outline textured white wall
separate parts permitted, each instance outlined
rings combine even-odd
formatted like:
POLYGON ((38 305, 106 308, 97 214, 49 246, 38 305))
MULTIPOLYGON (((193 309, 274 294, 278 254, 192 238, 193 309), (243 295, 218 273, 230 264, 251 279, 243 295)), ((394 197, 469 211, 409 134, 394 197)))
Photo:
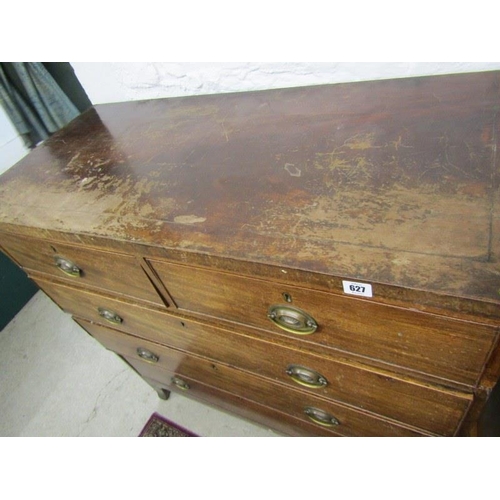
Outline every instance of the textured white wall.
POLYGON ((312 62, 280 63, 238 63, 234 62, 222 63, 155 63, 151 62, 131 63, 94 63, 72 62, 72 66, 91 101, 95 104, 176 96, 251 90, 377 79, 500 69, 500 62, 438 63, 412 62, 390 63, 316 63, 312 62))
POLYGON ((0 105, 0 174, 9 168, 27 154, 29 150, 26 148, 22 139, 15 129, 3 108, 0 105))

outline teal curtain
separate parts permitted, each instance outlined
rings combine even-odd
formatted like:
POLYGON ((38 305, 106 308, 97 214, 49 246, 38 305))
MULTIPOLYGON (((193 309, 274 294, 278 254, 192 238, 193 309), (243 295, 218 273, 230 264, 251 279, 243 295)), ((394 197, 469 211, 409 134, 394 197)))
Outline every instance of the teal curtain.
POLYGON ((68 123, 80 113, 78 109, 61 89, 42 63, 36 62, 2 62, 0 66, 0 102, 28 148, 32 148, 68 123))

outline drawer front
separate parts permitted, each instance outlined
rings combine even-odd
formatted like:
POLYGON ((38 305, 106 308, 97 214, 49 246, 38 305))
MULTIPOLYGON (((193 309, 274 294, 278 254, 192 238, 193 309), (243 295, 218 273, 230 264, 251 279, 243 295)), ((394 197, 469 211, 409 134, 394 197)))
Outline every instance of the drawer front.
POLYGON ((490 326, 374 303, 364 300, 258 280, 235 275, 152 260, 151 263, 180 310, 211 316, 247 325, 307 342, 375 359, 412 370, 471 386, 476 384, 496 337, 497 329, 490 326), (301 315, 303 311, 318 325, 313 334, 301 331, 292 332, 296 326, 300 330, 306 322, 301 315), (284 329, 268 317, 271 305, 279 305, 278 314, 284 329), (300 311, 287 309, 291 307, 300 311))
POLYGON ((84 324, 90 334, 106 347, 123 356, 141 375, 188 392, 194 387, 193 381, 199 381, 247 399, 252 400, 288 414, 303 421, 313 422, 305 413, 306 408, 318 408, 318 414, 313 414, 312 418, 318 422, 318 427, 323 427, 324 415, 319 414, 319 411, 330 414, 338 420, 340 424, 326 427, 335 433, 350 436, 374 435, 378 436, 391 435, 403 436, 422 435, 418 432, 408 429, 342 405, 272 383, 272 382, 211 361, 131 337, 100 326, 84 324), (138 349, 141 350, 142 359, 138 354, 138 349), (176 378, 172 379, 173 373, 176 378))
MULTIPOLYGON (((297 390, 307 397, 320 397, 325 400, 341 402, 438 434, 449 435, 454 433, 471 400, 470 395, 458 395, 454 393, 412 383, 343 363, 309 355, 290 349, 238 335, 232 335, 232 341, 230 332, 212 330, 213 349, 205 353, 198 345, 205 345, 210 341, 207 329, 205 336, 200 336, 197 343, 196 336, 184 340, 190 351, 188 356, 198 349, 197 354, 206 357, 215 362, 237 367, 248 374, 254 373, 289 386, 290 390, 297 390), (306 387, 301 383, 296 383, 287 372, 291 360, 301 363, 302 371, 306 363, 308 370, 318 370, 327 380, 328 386, 317 388, 306 387), (225 340, 221 337, 221 333, 227 335, 225 340)), ((164 356, 165 347, 145 340, 127 336, 93 323, 77 320, 90 333, 101 340, 108 348, 127 356, 137 356, 136 349, 143 347, 157 355, 159 359, 156 365, 166 369, 173 369, 164 356)), ((304 381, 303 372, 293 373, 298 381, 304 381)), ((185 331, 188 336, 194 325, 186 322, 187 327, 185 331)))
POLYGON ((96 287, 160 305, 164 305, 160 297, 135 258, 128 255, 105 252, 92 249, 76 247, 59 243, 25 238, 21 238, 1 234, 0 243, 19 264, 29 272, 38 271, 73 283, 96 287))
POLYGON ((96 294, 38 280, 37 282, 62 308, 75 315, 93 322, 112 326, 130 334, 192 353, 279 381, 292 387, 299 387, 303 390, 368 410, 439 434, 453 434, 470 402, 470 396, 415 383, 395 377, 383 372, 368 370, 354 364, 315 355, 281 345, 239 334, 143 307, 126 303, 96 294), (327 382, 312 388, 309 380, 313 371, 327 382), (99 310, 109 311, 110 321, 100 315, 99 310), (119 317, 119 322, 112 322, 115 316, 119 317))
POLYGON ((76 316, 117 328, 123 331, 134 334, 138 332, 154 340, 160 337, 160 332, 183 328, 181 320, 169 314, 165 314, 157 310, 122 301, 108 296, 67 286, 66 284, 50 282, 42 279, 37 275, 30 276, 48 296, 64 310, 76 316))
MULTIPOLYGON (((307 436, 350 436, 354 437, 369 436, 405 437, 428 436, 415 430, 364 414, 340 405, 328 404, 313 398, 301 402, 301 395, 290 393, 287 389, 283 395, 279 388, 268 382, 262 382, 254 377, 246 377, 240 382, 236 370, 225 367, 218 367, 217 381, 203 373, 203 379, 192 379, 184 373, 172 372, 152 366, 132 358, 125 358, 144 378, 155 377, 160 386, 189 397, 194 397, 223 407, 233 398, 238 398, 238 408, 230 407, 236 413, 245 415, 247 409, 254 404, 259 405, 258 413, 252 415, 254 419, 289 434, 307 436), (325 412, 339 422, 332 426, 324 425, 325 412), (273 407, 261 404, 266 397, 272 397, 273 407), (317 415, 309 410, 307 414, 304 410, 308 408, 322 411, 317 415), (281 392, 279 397, 273 396, 277 391, 281 392), (267 414, 272 420, 265 419, 267 414), (235 389, 235 393, 227 391, 235 389), (217 394, 217 400, 212 399, 217 394), (316 404, 316 407, 306 405, 316 404)), ((197 372, 202 372, 203 368, 198 368, 197 372)), ((185 372, 191 371, 186 367, 185 372)))
MULTIPOLYGON (((179 393, 185 396, 219 408, 263 426, 274 430, 287 436, 302 437, 342 437, 338 434, 334 434, 328 429, 324 429, 316 425, 299 420, 276 410, 211 386, 198 382, 190 381, 190 391, 183 391, 168 383, 155 380, 143 375, 145 381, 156 389, 167 389, 179 393)), ((166 376, 169 382, 174 373, 170 373, 164 370, 160 372, 157 368, 152 374, 158 378, 166 376)))

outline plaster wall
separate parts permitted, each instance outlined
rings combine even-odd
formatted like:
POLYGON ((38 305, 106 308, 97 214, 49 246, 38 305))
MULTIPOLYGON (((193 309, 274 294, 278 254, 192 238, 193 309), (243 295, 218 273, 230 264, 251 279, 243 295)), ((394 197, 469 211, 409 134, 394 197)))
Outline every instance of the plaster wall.
POLYGON ((366 80, 490 70, 500 69, 500 62, 377 62, 361 63, 339 62, 335 63, 313 62, 261 62, 178 62, 168 63, 150 62, 128 63, 119 62, 105 63, 72 62, 71 64, 79 80, 93 104, 189 95, 241 91, 366 80))
POLYGON ((2 173, 13 165, 28 153, 29 149, 24 144, 22 139, 15 129, 4 109, 0 105, 0 174, 2 173))

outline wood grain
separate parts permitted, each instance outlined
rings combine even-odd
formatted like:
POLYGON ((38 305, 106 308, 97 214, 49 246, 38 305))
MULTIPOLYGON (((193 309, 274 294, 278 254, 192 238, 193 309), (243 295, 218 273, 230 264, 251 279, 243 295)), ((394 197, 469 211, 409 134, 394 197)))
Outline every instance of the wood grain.
MULTIPOLYGON (((354 366, 328 361, 323 363, 322 369, 327 370, 330 364, 329 372, 324 374, 330 378, 330 385, 325 392, 330 398, 321 397, 326 402, 331 401, 341 402, 432 432, 445 435, 454 435, 472 399, 470 395, 447 391, 439 388, 416 384, 383 374, 361 369, 354 366)), ((90 333, 108 348, 126 357, 139 359, 136 352, 137 348, 145 348, 159 357, 159 361, 155 365, 171 371, 179 371, 179 366, 184 366, 184 359, 192 359, 191 355, 184 352, 167 348, 162 345, 124 334, 99 325, 78 320, 85 328, 90 333)), ((322 396, 321 394, 312 390, 298 390, 306 399, 322 396)), ((199 380, 203 380, 204 375, 188 372, 187 375, 199 380)), ((203 363, 192 362, 192 370, 202 369, 203 363)), ((269 344, 268 355, 271 360, 275 353, 269 344)), ((284 369, 279 363, 276 372, 284 369)), ((264 365, 272 363, 269 359, 264 365)), ((215 360, 207 360, 213 364, 215 360)))
POLYGON ((274 335, 285 335, 296 338, 301 342, 308 342, 380 360, 472 386, 476 385, 485 363, 496 340, 497 328, 477 323, 461 321, 395 307, 390 307, 346 296, 340 296, 287 285, 282 285, 204 269, 177 265, 166 262, 152 261, 153 266, 180 309, 192 313, 199 313, 268 330, 270 339, 274 335), (296 335, 284 331, 270 321, 267 316, 269 307, 274 304, 287 304, 283 298, 283 293, 287 293, 292 301, 289 305, 297 307, 312 315, 320 327, 313 335, 296 335))
MULTIPOLYGON (((268 407, 219 389, 197 382, 193 391, 181 391, 172 387, 172 391, 182 394, 182 396, 198 400, 251 422, 274 430, 281 435, 292 437, 342 437, 337 434, 333 433, 329 430, 320 428, 316 425, 306 423, 294 418, 287 414, 280 412, 268 407)), ((143 376, 142 378, 157 391, 162 391, 167 384, 160 381, 153 380, 143 376)), ((153 373, 157 376, 158 372, 153 373)))
POLYGON ((27 272, 36 271, 67 281, 72 284, 94 287, 162 306, 164 302, 151 283, 146 274, 133 256, 124 254, 104 252, 97 250, 68 245, 54 242, 4 234, 0 234, 0 241, 10 254, 27 272), (67 258, 81 269, 80 277, 67 277, 55 264, 55 256, 67 258))
MULTIPOLYGON (((140 372, 147 376, 155 377, 164 386, 185 396, 198 398, 213 403, 212 398, 206 396, 214 393, 213 389, 223 390, 223 400, 232 395, 240 398, 239 408, 244 408, 251 402, 255 402, 265 409, 271 409, 278 412, 269 424, 274 428, 280 428, 279 421, 285 420, 289 423, 294 421, 295 426, 301 429, 300 435, 329 436, 334 435, 354 437, 415 437, 430 436, 426 432, 402 426, 397 423, 377 418, 366 413, 359 412, 345 406, 319 400, 311 396, 304 398, 290 390, 281 391, 266 381, 261 381, 254 377, 243 376, 232 368, 222 367, 217 367, 218 374, 216 378, 207 373, 203 375, 203 379, 192 379, 185 375, 183 371, 190 372, 189 368, 182 367, 179 372, 171 372, 151 366, 134 359, 127 360, 140 372), (313 404, 337 418, 339 425, 331 428, 325 428, 320 425, 309 422, 304 412, 305 407, 313 404), (172 377, 179 377, 178 373, 182 373, 182 378, 189 386, 189 390, 178 390, 172 382, 172 377)), ((261 420, 261 416, 265 411, 260 410, 256 420, 261 420)))
POLYGON ((119 326, 120 330, 145 339, 231 364, 245 370, 260 373, 275 379, 279 378, 286 383, 292 383, 284 372, 285 364, 298 363, 298 358, 304 364, 316 363, 320 360, 332 360, 357 366, 367 366, 382 373, 388 373, 400 378, 417 380, 421 383, 430 384, 446 385, 463 392, 470 392, 472 388, 459 384, 447 384, 446 380, 416 373, 406 367, 397 367, 355 356, 324 348, 319 345, 297 341, 283 336, 269 335, 267 332, 233 325, 217 326, 186 315, 170 314, 161 310, 123 301, 112 296, 93 293, 88 290, 80 290, 61 282, 48 281, 38 274, 30 275, 44 291, 61 307, 70 313, 97 323, 103 323, 103 318, 99 315, 98 308, 103 307, 119 315, 123 321, 119 326), (282 365, 276 364, 279 359, 282 365))
POLYGON ((0 227, 22 226, 42 237, 52 231, 109 238, 299 269, 413 289, 499 303, 498 284, 498 174, 494 159, 498 136, 499 72, 481 73, 368 82, 99 105, 83 114, 0 177, 0 227))
POLYGON ((220 389, 270 407, 307 422, 308 418, 303 411, 306 406, 319 407, 337 417, 342 422, 341 426, 332 428, 333 432, 343 435, 386 435, 403 436, 422 435, 418 431, 406 429, 395 422, 386 421, 337 403, 319 398, 312 394, 307 394, 277 385, 267 380, 250 375, 221 364, 216 364, 211 360, 195 357, 182 352, 147 342, 143 345, 160 356, 158 363, 148 363, 137 356, 136 348, 142 345, 140 340, 110 330, 101 326, 82 321, 79 323, 93 336, 106 347, 124 356, 135 369, 148 378, 162 382, 170 390, 176 390, 171 377, 175 375, 188 382, 186 392, 197 391, 197 381, 220 389))
POLYGON ((98 105, 81 115, 0 176, 0 247, 26 270, 60 307, 78 316, 81 324, 130 362, 163 394, 170 388, 171 373, 184 375, 193 387, 192 394, 297 435, 353 435, 478 434, 478 418, 500 375, 499 332, 500 306, 500 173, 497 150, 500 133, 500 71, 415 78, 98 105), (298 337, 277 327, 268 318, 269 305, 291 305, 313 316, 320 327, 311 335, 298 337), (302 401, 312 401, 340 414, 341 425, 333 431, 319 430, 304 418, 302 401), (319 372, 328 382, 322 389, 299 386, 285 373, 290 363, 319 372), (356 298, 344 295, 342 284, 345 279, 373 285, 374 297, 356 298), (60 274, 54 265, 56 255, 71 260, 83 270, 77 279, 60 274), (161 353, 155 367, 137 360, 137 342, 161 353), (113 328, 102 326, 115 315, 113 328))

